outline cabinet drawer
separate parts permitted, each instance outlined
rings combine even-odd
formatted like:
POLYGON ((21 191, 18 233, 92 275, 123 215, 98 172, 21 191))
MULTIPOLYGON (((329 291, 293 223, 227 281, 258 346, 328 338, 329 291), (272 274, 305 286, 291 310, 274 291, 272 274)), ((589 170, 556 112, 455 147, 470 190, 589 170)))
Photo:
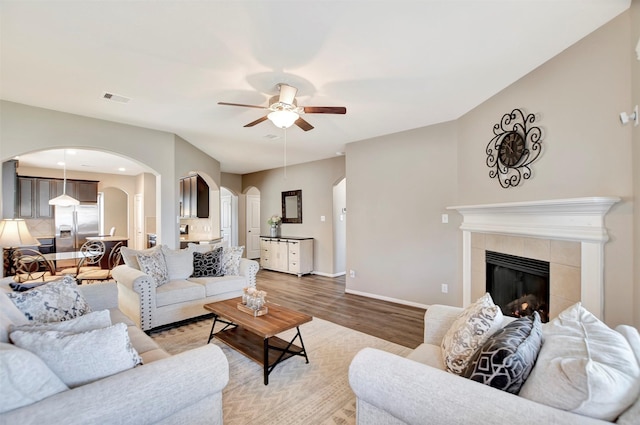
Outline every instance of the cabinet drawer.
POLYGON ((300 272, 300 263, 297 261, 289 261, 289 266, 288 268, 290 272, 300 272))

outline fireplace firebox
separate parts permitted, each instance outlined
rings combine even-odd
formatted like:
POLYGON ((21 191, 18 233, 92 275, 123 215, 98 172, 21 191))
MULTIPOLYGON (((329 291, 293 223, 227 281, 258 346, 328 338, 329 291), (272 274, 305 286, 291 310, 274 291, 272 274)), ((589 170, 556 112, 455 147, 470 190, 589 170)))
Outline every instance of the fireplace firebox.
POLYGON ((496 305, 500 306, 504 315, 516 317, 523 317, 531 315, 537 310, 543 322, 548 322, 549 310, 549 262, 543 261, 490 251, 486 251, 485 255, 486 261, 486 288, 496 305))

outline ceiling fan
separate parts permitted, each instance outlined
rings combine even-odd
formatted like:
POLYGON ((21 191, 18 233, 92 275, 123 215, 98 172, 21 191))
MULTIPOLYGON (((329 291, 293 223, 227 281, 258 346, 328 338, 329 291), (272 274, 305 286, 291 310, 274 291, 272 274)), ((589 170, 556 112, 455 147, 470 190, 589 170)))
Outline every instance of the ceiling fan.
POLYGON ((270 111, 267 115, 245 125, 244 127, 252 127, 268 119, 272 121, 278 128, 288 128, 294 124, 305 131, 311 130, 315 127, 299 116, 302 114, 316 113, 331 114, 346 114, 346 107, 340 107, 297 106, 295 96, 298 89, 283 83, 279 84, 279 94, 270 98, 268 107, 264 106, 242 104, 223 102, 218 102, 219 105, 236 106, 263 109, 270 111))

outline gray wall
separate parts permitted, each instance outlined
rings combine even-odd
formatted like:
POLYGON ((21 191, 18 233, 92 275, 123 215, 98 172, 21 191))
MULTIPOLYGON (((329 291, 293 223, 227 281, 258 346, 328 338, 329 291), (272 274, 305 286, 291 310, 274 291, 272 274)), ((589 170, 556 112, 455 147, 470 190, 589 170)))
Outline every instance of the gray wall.
POLYGON ((314 238, 314 271, 320 274, 331 275, 337 273, 334 266, 333 249, 333 186, 339 182, 345 175, 345 161, 343 156, 286 167, 286 180, 283 167, 244 175, 242 182, 244 190, 252 186, 260 190, 261 202, 261 234, 268 234, 268 218, 274 214, 281 215, 281 193, 285 191, 302 189, 302 210, 303 224, 282 224, 282 236, 302 236, 314 238), (321 223, 320 216, 325 216, 325 221, 321 223))
POLYGON ((440 224, 440 215, 447 206, 593 196, 619 196, 623 201, 613 207, 605 220, 612 239, 605 245, 605 320, 611 325, 622 323, 640 325, 639 308, 640 276, 634 262, 640 249, 636 224, 634 252, 633 220, 638 223, 638 209, 633 202, 640 189, 638 127, 620 125, 618 113, 630 110, 640 99, 638 92, 638 66, 634 50, 638 37, 638 0, 631 9, 457 120, 453 122, 350 144, 347 148, 347 192, 349 218, 347 232, 347 269, 356 270, 356 278, 347 277, 347 290, 420 304, 444 303, 461 306, 461 233, 457 230, 461 217, 452 212, 449 225, 440 224), (544 153, 533 165, 533 177, 516 188, 502 189, 496 180, 489 178, 485 149, 493 134, 492 126, 515 107, 536 114, 544 133, 544 153), (441 283, 449 283, 449 294, 440 293, 441 283))
POLYGON ((452 213, 448 224, 442 224, 441 215, 449 212, 446 207, 456 204, 457 164, 456 123, 445 123, 356 143, 348 144, 346 149, 347 165, 347 271, 346 286, 348 291, 390 300, 400 300, 409 304, 424 305, 437 303, 454 305, 460 303, 462 292, 458 285, 457 246, 459 219, 452 213), (441 291, 441 284, 449 284, 449 292, 445 295, 441 291), (355 272, 355 279, 349 276, 350 269, 355 272))

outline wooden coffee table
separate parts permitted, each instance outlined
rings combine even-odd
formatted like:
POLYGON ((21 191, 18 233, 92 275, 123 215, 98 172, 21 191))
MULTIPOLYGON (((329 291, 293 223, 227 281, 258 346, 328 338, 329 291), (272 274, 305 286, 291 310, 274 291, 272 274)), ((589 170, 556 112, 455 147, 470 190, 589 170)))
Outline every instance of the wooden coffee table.
POLYGON ((271 303, 267 303, 268 313, 257 317, 239 310, 236 305, 242 300, 240 297, 207 304, 203 307, 214 314, 214 320, 208 342, 215 337, 259 364, 263 365, 264 377, 264 385, 268 385, 269 375, 276 366, 285 360, 294 356, 303 356, 308 364, 309 361, 300 332, 299 326, 312 320, 311 316, 271 303), (288 342, 275 335, 293 328, 297 330, 296 335, 288 342), (222 330, 214 333, 214 328, 218 322, 225 324, 222 330), (298 339, 300 346, 294 344, 298 339))

